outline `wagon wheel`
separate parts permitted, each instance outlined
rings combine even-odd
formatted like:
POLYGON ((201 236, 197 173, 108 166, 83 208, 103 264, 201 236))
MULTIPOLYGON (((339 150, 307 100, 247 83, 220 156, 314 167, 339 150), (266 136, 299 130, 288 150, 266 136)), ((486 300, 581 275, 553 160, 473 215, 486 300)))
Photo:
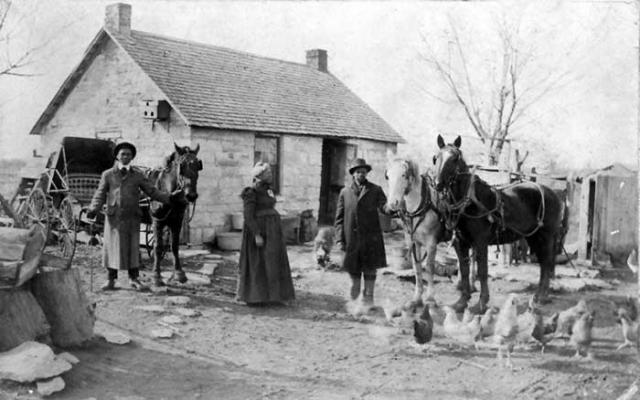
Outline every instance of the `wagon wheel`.
POLYGON ((67 196, 61 201, 57 210, 54 210, 51 223, 50 239, 54 242, 47 248, 45 248, 45 252, 63 260, 62 265, 66 268, 70 267, 74 256, 76 247, 77 225, 77 221, 74 215, 73 208, 72 199, 67 196))
MULTIPOLYGON (((145 243, 148 255, 150 259, 153 259, 154 255, 155 236, 153 232, 153 224, 146 224, 145 237, 145 243)), ((167 252, 170 247, 170 235, 169 231, 166 227, 162 232, 163 246, 162 250, 161 257, 164 258, 167 252)))
POLYGON ((30 193, 27 199, 21 202, 19 205, 17 213, 24 227, 28 228, 34 224, 41 225, 43 234, 48 238, 49 228, 49 207, 47 198, 44 192, 39 188, 33 188, 30 193))

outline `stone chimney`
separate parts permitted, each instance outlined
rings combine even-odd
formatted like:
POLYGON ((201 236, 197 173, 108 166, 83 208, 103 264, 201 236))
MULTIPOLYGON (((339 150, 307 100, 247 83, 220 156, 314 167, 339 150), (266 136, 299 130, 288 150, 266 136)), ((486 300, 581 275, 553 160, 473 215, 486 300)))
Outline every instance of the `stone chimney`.
POLYGON ((306 51, 306 64, 310 67, 322 72, 328 72, 328 60, 327 51, 322 49, 312 49, 306 51))
POLYGON ((108 32, 124 35, 129 35, 131 30, 131 14, 132 10, 131 5, 123 3, 115 3, 107 6, 105 16, 105 28, 108 32))

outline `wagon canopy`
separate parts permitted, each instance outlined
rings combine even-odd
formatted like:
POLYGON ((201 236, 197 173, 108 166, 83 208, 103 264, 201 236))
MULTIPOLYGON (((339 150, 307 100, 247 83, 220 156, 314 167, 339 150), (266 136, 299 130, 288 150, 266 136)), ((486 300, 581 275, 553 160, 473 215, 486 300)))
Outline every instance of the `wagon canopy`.
MULTIPOLYGON (((105 170, 113 166, 114 159, 113 154, 114 143, 110 141, 100 139, 77 137, 64 137, 61 144, 65 155, 67 166, 67 173, 71 174, 75 173, 90 174, 100 174, 105 170)), ((63 157, 57 157, 56 170, 60 171, 64 171, 64 161, 63 157)))

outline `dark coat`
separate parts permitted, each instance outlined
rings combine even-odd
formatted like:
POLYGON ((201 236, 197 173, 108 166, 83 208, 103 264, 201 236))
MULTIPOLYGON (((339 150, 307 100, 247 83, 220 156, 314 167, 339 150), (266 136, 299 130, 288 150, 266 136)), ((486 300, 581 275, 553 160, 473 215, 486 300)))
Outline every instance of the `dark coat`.
POLYGON ((245 188, 241 195, 243 201, 244 221, 243 234, 240 255, 237 288, 237 300, 248 303, 284 302, 296 298, 279 214, 275 209, 276 200, 268 186, 259 184, 254 187, 245 188), (259 234, 264 238, 264 247, 256 247, 255 237, 259 234))
POLYGON ((103 172, 99 185, 93 197, 89 210, 97 213, 106 203, 104 233, 103 266, 112 269, 134 269, 139 267, 139 235, 142 212, 139 205, 141 190, 154 200, 169 204, 169 194, 158 190, 145 176, 141 170, 132 166, 127 174, 124 174, 115 166, 103 172))
POLYGON ((386 267, 387 263, 383 237, 378 212, 384 212, 383 208, 387 201, 386 197, 381 187, 366 181, 359 195, 355 183, 342 189, 339 195, 335 222, 336 242, 342 242, 345 246, 345 253, 343 267, 350 273, 358 273, 386 267))

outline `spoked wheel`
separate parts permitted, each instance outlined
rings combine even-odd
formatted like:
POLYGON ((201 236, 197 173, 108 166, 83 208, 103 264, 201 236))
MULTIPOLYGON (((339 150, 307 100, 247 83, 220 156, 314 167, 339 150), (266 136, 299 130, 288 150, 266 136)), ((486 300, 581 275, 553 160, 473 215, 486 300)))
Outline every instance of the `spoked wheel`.
MULTIPOLYGON (((154 256, 154 247, 156 239, 153 230, 153 224, 146 224, 145 237, 145 243, 148 255, 151 260, 154 256)), ((161 257, 164 258, 166 254, 170 247, 170 235, 169 231, 166 227, 162 232, 162 240, 163 245, 162 248, 161 257)))
POLYGON ((19 204, 17 214, 25 228, 29 228, 35 224, 39 225, 42 228, 41 231, 47 239, 49 231, 49 206, 47 198, 44 192, 38 188, 33 188, 26 200, 19 204))
POLYGON ((74 256, 76 247, 77 225, 77 221, 74 215, 73 208, 72 199, 67 196, 60 203, 58 209, 53 211, 50 232, 50 236, 51 242, 49 247, 45 248, 45 253, 50 254, 62 260, 61 263, 66 268, 70 267, 74 256))

